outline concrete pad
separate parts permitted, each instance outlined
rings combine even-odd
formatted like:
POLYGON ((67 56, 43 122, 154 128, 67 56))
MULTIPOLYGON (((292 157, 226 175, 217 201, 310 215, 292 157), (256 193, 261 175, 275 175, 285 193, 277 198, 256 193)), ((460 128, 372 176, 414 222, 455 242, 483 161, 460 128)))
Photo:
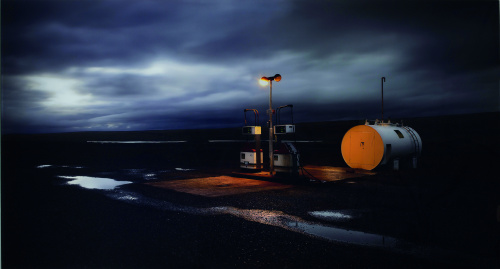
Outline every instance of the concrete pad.
MULTIPOLYGON (((311 178, 311 175, 315 179, 328 182, 342 180, 352 178, 357 178, 377 174, 376 172, 367 170, 359 169, 355 169, 348 167, 342 167, 320 166, 308 165, 304 167, 305 172, 301 171, 300 174, 301 175, 311 178)), ((253 173, 237 172, 232 173, 237 176, 246 177, 265 180, 272 180, 273 177, 271 177, 269 171, 264 171, 260 172, 253 173)), ((288 174, 279 174, 279 173, 274 176, 277 178, 286 178, 288 174)))
POLYGON ((262 171, 260 172, 234 172, 231 174, 238 176, 240 176, 246 178, 251 178, 258 179, 269 180, 273 178, 268 171, 262 171))
POLYGON ((219 176, 215 177, 211 177, 190 179, 170 181, 166 181, 147 183, 149 185, 161 188, 169 189, 181 192, 208 197, 215 197, 263 191, 291 188, 293 186, 273 182, 250 179, 227 176, 219 176))

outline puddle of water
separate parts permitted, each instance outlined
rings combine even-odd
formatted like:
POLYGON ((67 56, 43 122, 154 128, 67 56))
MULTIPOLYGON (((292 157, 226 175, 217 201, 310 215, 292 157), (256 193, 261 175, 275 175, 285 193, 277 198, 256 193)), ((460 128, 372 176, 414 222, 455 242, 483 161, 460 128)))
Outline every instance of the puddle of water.
POLYGON ((74 179, 66 184, 74 185, 78 185, 84 188, 91 189, 111 190, 121 185, 133 183, 130 181, 117 181, 113 179, 107 178, 103 178, 83 176, 60 176, 61 178, 74 179))
MULTIPOLYGON (((395 238, 382 235, 328 226, 320 222, 308 222, 296 216, 289 215, 283 212, 279 211, 252 209, 242 209, 234 207, 221 207, 201 208, 181 205, 149 197, 144 196, 139 193, 124 189, 120 189, 115 191, 105 192, 105 195, 112 198, 123 202, 156 208, 161 210, 202 216, 213 215, 229 215, 250 221, 282 228, 294 232, 317 238, 321 238, 333 242, 372 247, 386 248, 392 251, 399 251, 416 255, 428 256, 430 252, 437 252, 429 250, 423 251, 421 247, 395 238)), ((133 183, 130 181, 118 181, 110 178, 106 178, 83 176, 61 176, 59 177, 72 180, 66 183, 73 185, 78 185, 84 188, 91 189, 112 190, 122 185, 133 183)), ((347 221, 354 218, 362 217, 361 213, 354 210, 332 210, 330 211, 315 211, 309 212, 310 215, 322 220, 331 221, 347 221)), ((156 175, 143 169, 130 169, 130 173, 142 174, 144 177, 155 176, 156 175)), ((178 171, 191 171, 196 169, 174 168, 178 171)), ((53 165, 40 165, 36 168, 42 168, 53 167, 53 165)))
POLYGON ((316 224, 306 223, 308 222, 293 221, 289 221, 285 224, 292 229, 301 231, 305 233, 320 237, 333 241, 346 243, 360 245, 380 247, 391 247, 395 246, 398 240, 394 238, 381 235, 349 230, 316 224))
POLYGON ((152 173, 147 173, 149 174, 145 174, 143 175, 145 180, 151 180, 156 179, 156 174, 152 173))
POLYGON ((126 195, 115 197, 120 200, 124 200, 135 201, 139 199, 138 197, 131 195, 128 194, 126 195))
MULTIPOLYGON (((287 230, 325 239, 330 241, 369 246, 382 247, 392 247, 399 241, 394 238, 388 237, 381 235, 362 232, 327 226, 320 223, 307 222, 298 217, 279 211, 252 209, 243 209, 232 207, 222 207, 200 208, 178 205, 164 201, 142 196, 138 193, 121 190, 108 194, 116 199, 126 202, 150 206, 164 210, 187 213, 197 215, 210 215, 227 214, 250 221, 283 228, 287 230)), ((87 189, 113 190, 119 186, 132 183, 131 181, 118 181, 110 178, 83 176, 59 176, 70 180, 67 184, 80 186, 87 189)), ((345 210, 338 210, 336 211, 312 211, 309 214, 320 219, 329 220, 348 220, 353 218, 352 214, 345 210)), ((127 172, 143 174, 146 177, 154 177, 155 174, 146 174, 143 169, 132 169, 127 172)), ((178 171, 190 171, 195 169, 174 168, 178 171)))
POLYGON ((240 209, 232 207, 215 207, 207 210, 213 211, 215 213, 224 213, 229 214, 246 219, 247 220, 284 228, 292 231, 323 238, 332 241, 358 245, 362 245, 376 247, 394 247, 399 240, 387 236, 362 232, 327 226, 316 223, 310 223, 299 218, 299 217, 288 215, 282 212, 278 211, 240 209))
POLYGON ((166 201, 148 197, 146 197, 137 193, 123 190, 119 190, 115 192, 111 192, 107 193, 107 196, 122 201, 133 204, 147 206, 161 210, 174 212, 178 212, 196 215, 210 215, 214 214, 214 213, 206 209, 187 206, 180 205, 169 202, 166 201))
POLYGON ((147 169, 140 168, 138 169, 125 169, 125 171, 129 174, 138 174, 142 173, 147 169))
POLYGON ((233 207, 212 207, 214 208, 206 209, 214 213, 219 213, 228 214, 245 219, 247 220, 264 224, 286 228, 286 227, 282 222, 283 219, 294 220, 299 220, 296 217, 284 214, 283 212, 278 211, 274 211, 254 209, 241 209, 233 207))
POLYGON ((349 220, 353 218, 353 216, 344 212, 340 211, 312 211, 314 212, 309 212, 309 214, 320 219, 338 221, 344 221, 349 220))
MULTIPOLYGON (((197 215, 212 215, 227 214, 250 221, 264 224, 283 228, 287 230, 325 239, 330 241, 375 247, 393 247, 400 241, 395 238, 381 235, 327 226, 317 223, 312 223, 305 221, 298 217, 286 214, 280 211, 263 210, 255 209, 241 209, 233 207, 223 207, 200 208, 179 205, 147 197, 140 197, 136 194, 128 192, 121 192, 118 194, 112 194, 113 198, 129 202, 143 204, 155 207, 160 209, 197 215)), ((350 217, 344 214, 337 215, 338 212, 319 211, 315 213, 320 215, 350 217)))
POLYGON ((87 143, 109 144, 150 144, 169 143, 184 143, 188 141, 87 141, 87 143))
POLYGON ((37 166, 37 168, 47 168, 53 166, 51 165, 41 165, 37 166))
POLYGON ((209 143, 233 143, 233 142, 235 143, 248 142, 245 140, 208 140, 209 143))
POLYGON ((42 168, 40 169, 51 167, 68 168, 70 168, 81 169, 85 167, 81 166, 74 166, 62 165, 56 166, 58 165, 40 165, 35 168, 42 168))
POLYGON ((125 169, 125 175, 129 177, 137 178, 141 178, 147 180, 151 180, 156 179, 157 174, 141 168, 142 169, 125 169))
POLYGON ((175 168, 175 170, 180 171, 192 171, 196 169, 189 169, 179 168, 175 168))
POLYGON ((286 214, 280 211, 274 211, 254 209, 242 209, 226 206, 206 208, 200 208, 180 205, 165 201, 143 196, 137 193, 123 190, 115 192, 107 192, 108 196, 125 202, 140 205, 150 206, 162 210, 197 215, 222 215, 226 214, 245 219, 246 220, 283 228, 290 231, 302 233, 302 234, 324 239, 333 242, 389 249, 390 251, 399 252, 426 258, 446 255, 457 258, 456 254, 445 252, 439 249, 424 249, 420 246, 391 237, 382 235, 362 232, 327 226, 321 224, 308 222, 303 220, 298 217, 286 214))

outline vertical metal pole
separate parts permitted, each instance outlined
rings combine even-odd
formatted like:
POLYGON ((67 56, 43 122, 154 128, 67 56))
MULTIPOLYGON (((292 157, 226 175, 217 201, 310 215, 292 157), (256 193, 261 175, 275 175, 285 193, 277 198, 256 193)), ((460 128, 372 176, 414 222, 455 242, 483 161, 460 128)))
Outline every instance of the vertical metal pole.
POLYGON ((382 77, 381 79, 381 83, 382 99, 382 122, 383 124, 384 114, 384 110, 383 95, 383 84, 385 81, 385 77, 382 77))
POLYGON ((273 114, 272 107, 272 80, 270 80, 270 86, 269 105, 269 148, 270 168, 270 175, 273 176, 274 166, 274 155, 273 144, 274 136, 273 132, 272 115, 273 114))
POLYGON ((257 164, 256 165, 256 169, 260 171, 262 166, 261 153, 261 135, 259 134, 257 135, 255 135, 256 151, 257 157, 256 155, 256 160, 257 164))

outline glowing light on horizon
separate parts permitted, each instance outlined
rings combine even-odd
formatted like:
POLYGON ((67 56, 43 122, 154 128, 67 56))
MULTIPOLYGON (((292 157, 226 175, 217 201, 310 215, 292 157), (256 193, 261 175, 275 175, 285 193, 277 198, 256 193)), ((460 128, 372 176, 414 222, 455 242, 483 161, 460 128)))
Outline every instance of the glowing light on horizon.
POLYGON ((81 81, 77 79, 54 76, 38 75, 40 76, 29 76, 25 78, 30 84, 30 89, 43 92, 49 95, 47 99, 40 101, 44 106, 51 107, 81 107, 94 102, 92 94, 79 92, 78 90, 82 85, 81 81))

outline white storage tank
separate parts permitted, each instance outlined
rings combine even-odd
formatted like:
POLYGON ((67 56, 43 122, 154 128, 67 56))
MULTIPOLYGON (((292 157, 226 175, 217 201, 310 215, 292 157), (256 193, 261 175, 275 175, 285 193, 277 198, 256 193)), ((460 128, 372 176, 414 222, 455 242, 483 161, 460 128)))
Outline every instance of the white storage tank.
POLYGON ((399 126, 399 124, 383 123, 377 121, 372 125, 368 124, 356 126, 352 128, 344 135, 341 146, 342 155, 346 163, 352 168, 359 168, 367 170, 371 170, 380 165, 386 164, 393 160, 405 157, 414 157, 414 167, 416 164, 416 158, 420 155, 422 147, 422 142, 420 137, 415 130, 407 126, 399 126))

